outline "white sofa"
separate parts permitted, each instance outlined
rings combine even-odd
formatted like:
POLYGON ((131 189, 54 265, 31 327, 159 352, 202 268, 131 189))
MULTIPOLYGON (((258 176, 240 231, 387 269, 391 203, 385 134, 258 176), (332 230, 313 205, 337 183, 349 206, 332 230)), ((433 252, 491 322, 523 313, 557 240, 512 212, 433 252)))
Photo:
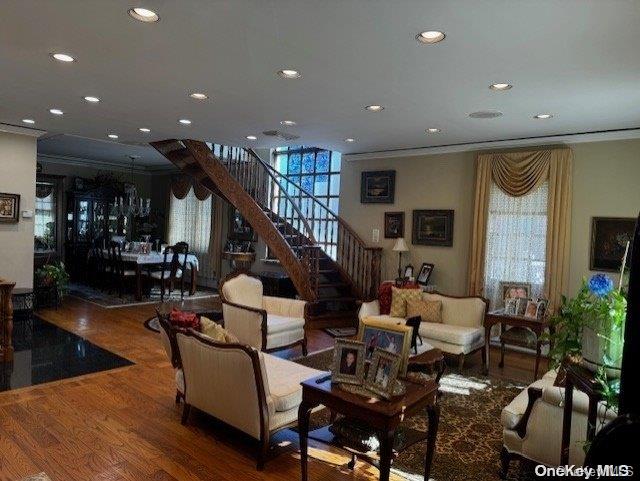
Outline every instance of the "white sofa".
POLYGON ((184 373, 184 408, 182 423, 186 423, 192 406, 244 432, 259 441, 257 468, 262 469, 268 453, 270 436, 280 430, 296 424, 299 405, 302 399, 301 382, 324 373, 265 353, 246 345, 219 343, 190 329, 175 331, 181 366, 184 373))
MULTIPOLYGON (((419 333, 423 341, 447 353, 458 356, 458 367, 462 371, 465 355, 482 350, 483 360, 485 356, 484 329, 484 318, 488 305, 488 301, 481 297, 460 297, 450 296, 439 293, 422 293, 423 299, 442 301, 442 323, 436 323, 422 322, 419 328, 419 333)), ((395 324, 404 323, 405 319, 380 314, 380 308, 378 300, 362 303, 358 316, 360 320, 367 318, 395 324)))
MULTIPOLYGON (((530 385, 516 396, 511 403, 502 410, 501 421, 503 428, 503 446, 501 454, 502 467, 501 478, 506 476, 511 460, 524 458, 533 462, 557 467, 560 463, 564 401, 564 388, 553 386, 557 374, 556 370, 548 372, 540 379, 530 385)), ((571 443, 569 449, 569 465, 583 466, 584 456, 583 448, 586 436, 588 409, 588 398, 586 394, 574 388, 571 428, 571 443)), ((611 410, 605 412, 604 404, 600 403, 598 411, 598 424, 596 428, 600 429, 603 423, 613 420, 617 414, 611 410)))
POLYGON ((222 283, 220 291, 223 308, 224 327, 237 336, 240 341, 263 351, 268 352, 289 348, 301 344, 303 355, 307 355, 307 342, 304 328, 305 324, 306 301, 301 300, 268 296, 263 295, 263 286, 261 281, 254 276, 243 273, 236 273, 229 277, 222 283))

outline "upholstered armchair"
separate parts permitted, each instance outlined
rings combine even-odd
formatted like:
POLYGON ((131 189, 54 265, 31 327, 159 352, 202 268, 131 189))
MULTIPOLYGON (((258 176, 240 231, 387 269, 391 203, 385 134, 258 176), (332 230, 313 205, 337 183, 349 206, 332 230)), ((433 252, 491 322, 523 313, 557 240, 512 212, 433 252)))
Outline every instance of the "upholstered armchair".
POLYGON ((304 328, 305 324, 306 301, 268 296, 264 296, 262 282, 257 277, 244 273, 236 273, 227 278, 222 284, 220 290, 225 328, 237 336, 240 341, 265 352, 270 352, 293 347, 300 344, 304 355, 307 355, 307 342, 304 328))
POLYGON ((163 348, 174 369, 175 374, 176 392, 176 403, 179 403, 184 397, 185 386, 184 383, 184 374, 180 364, 180 362, 175 334, 175 330, 163 314, 156 310, 160 326, 160 337, 163 348))
POLYGON ((259 351, 251 347, 235 343, 231 344, 219 343, 192 330, 177 330, 176 337, 185 384, 185 401, 182 422, 187 423, 191 407, 201 410, 251 436, 259 442, 257 461, 257 470, 263 469, 270 447, 270 438, 276 432, 296 424, 298 408, 302 400, 302 389, 300 383, 305 380, 323 374, 319 371, 259 351))

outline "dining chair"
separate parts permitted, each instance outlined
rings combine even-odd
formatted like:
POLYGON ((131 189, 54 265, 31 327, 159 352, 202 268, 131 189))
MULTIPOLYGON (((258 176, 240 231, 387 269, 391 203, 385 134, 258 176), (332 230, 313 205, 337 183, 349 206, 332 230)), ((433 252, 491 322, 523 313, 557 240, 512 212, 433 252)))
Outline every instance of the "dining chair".
POLYGON ((91 263, 90 267, 93 272, 95 272, 95 277, 92 283, 100 288, 104 288, 107 283, 107 272, 110 272, 110 268, 108 260, 103 249, 103 241, 102 237, 94 240, 91 250, 90 257, 91 263))
POLYGON ((147 275, 152 282, 159 282, 161 293, 161 302, 164 302, 165 289, 168 287, 169 295, 170 296, 178 280, 180 283, 180 288, 181 300, 184 299, 184 276, 187 266, 187 258, 189 250, 188 242, 177 242, 175 245, 166 247, 164 251, 164 258, 159 270, 148 269, 147 275))
POLYGON ((119 297, 122 297, 123 288, 126 284, 135 280, 136 272, 134 269, 128 269, 122 259, 121 246, 121 242, 111 241, 110 240, 108 249, 109 269, 108 273, 111 279, 111 282, 117 284, 117 286, 119 297))

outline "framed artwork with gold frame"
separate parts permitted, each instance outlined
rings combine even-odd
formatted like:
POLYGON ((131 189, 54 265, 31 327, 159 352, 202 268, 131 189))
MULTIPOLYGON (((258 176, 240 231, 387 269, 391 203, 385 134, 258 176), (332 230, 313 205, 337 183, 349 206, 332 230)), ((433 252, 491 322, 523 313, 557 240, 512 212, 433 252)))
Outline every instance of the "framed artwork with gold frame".
POLYGON ((371 361, 376 348, 399 355, 401 359, 400 366, 400 372, 402 376, 406 375, 412 335, 412 328, 403 324, 396 324, 367 318, 360 321, 358 333, 358 340, 364 343, 365 347, 365 361, 371 361))
POLYGON ((384 350, 380 348, 376 348, 370 365, 365 383, 365 388, 370 391, 380 396, 385 399, 391 398, 393 394, 395 382, 398 376, 401 364, 401 356, 384 350))
POLYGON ((365 347, 363 343, 355 340, 345 339, 336 339, 334 349, 334 353, 332 369, 332 383, 342 383, 362 385, 364 381, 365 355, 365 347))

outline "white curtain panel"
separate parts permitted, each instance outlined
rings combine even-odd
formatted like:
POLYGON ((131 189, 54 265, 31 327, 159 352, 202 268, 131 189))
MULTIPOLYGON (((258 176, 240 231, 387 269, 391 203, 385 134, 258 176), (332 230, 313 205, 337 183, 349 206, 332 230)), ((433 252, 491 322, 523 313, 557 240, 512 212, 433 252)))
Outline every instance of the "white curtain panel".
POLYGON ((546 181, 537 188, 528 194, 520 197, 514 197, 507 194, 492 182, 489 203, 486 240, 485 275, 485 296, 490 300, 492 309, 501 308, 503 304, 500 282, 526 282, 531 284, 531 297, 542 296, 545 274, 548 185, 546 181))
POLYGON ((191 188, 184 199, 178 199, 170 192, 169 228, 168 241, 171 245, 181 241, 188 242, 190 252, 195 253, 199 261, 198 282, 207 285, 211 285, 211 281, 215 278, 215 272, 209 251, 211 236, 212 196, 203 201, 197 199, 191 188))

